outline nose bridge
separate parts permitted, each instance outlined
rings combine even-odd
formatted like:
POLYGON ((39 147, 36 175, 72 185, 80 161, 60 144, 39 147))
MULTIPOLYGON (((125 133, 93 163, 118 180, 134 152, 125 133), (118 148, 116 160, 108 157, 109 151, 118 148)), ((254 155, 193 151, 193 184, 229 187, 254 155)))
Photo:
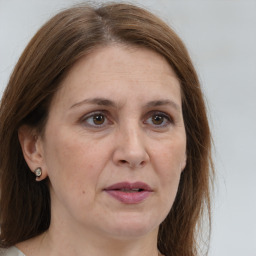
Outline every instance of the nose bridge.
POLYGON ((140 167, 144 165, 149 159, 149 157, 147 153, 146 148, 145 134, 144 134, 142 129, 139 125, 139 124, 133 121, 131 121, 127 124, 119 129, 117 139, 117 146, 115 152, 115 162, 120 165, 120 164, 129 166, 130 167, 140 167))
POLYGON ((134 150, 135 149, 140 146, 142 146, 142 136, 139 125, 133 122, 129 125, 125 125, 127 126, 123 128, 121 132, 124 137, 125 142, 131 147, 131 150, 134 146, 134 150))

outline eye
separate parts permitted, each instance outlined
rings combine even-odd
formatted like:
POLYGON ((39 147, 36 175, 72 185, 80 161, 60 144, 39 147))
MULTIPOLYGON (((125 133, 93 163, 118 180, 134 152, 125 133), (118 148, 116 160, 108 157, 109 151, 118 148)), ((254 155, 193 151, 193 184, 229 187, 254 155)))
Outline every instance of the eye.
POLYGON ((160 128, 168 126, 171 122, 172 124, 172 119, 169 115, 162 112, 154 112, 150 114, 150 116, 146 119, 145 123, 151 125, 155 127, 160 127, 160 128))
POLYGON ((155 125, 160 125, 165 121, 165 117, 164 117, 161 115, 155 115, 153 116, 152 117, 152 123, 155 125))
POLYGON ((111 122, 107 117, 105 113, 101 112, 94 112, 87 115, 82 118, 82 122, 85 126, 99 128, 103 127, 111 123, 111 122))
POLYGON ((104 124, 105 120, 105 116, 101 114, 96 114, 92 116, 93 122, 95 125, 100 125, 104 124))

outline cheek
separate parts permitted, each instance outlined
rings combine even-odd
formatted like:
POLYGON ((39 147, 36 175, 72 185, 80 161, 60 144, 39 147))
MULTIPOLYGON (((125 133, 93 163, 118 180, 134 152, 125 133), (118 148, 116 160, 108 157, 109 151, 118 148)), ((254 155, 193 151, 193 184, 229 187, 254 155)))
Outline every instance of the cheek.
POLYGON ((77 209, 91 207, 92 202, 99 187, 99 176, 101 175, 104 163, 103 149, 99 148, 94 144, 87 140, 82 140, 80 136, 68 136, 60 132, 58 136, 52 137, 49 136, 48 144, 46 145, 45 152, 47 152, 45 159, 49 178, 51 185, 51 197, 55 199, 54 203, 59 202, 67 208, 70 209, 77 209))
POLYGON ((155 157, 154 156, 155 162, 155 168, 158 173, 159 179, 160 177, 161 187, 166 191, 168 191, 167 194, 170 195, 170 193, 175 196, 179 184, 181 172, 183 171, 184 161, 186 157, 186 143, 182 140, 168 140, 170 142, 160 143, 159 147, 155 147, 154 153, 155 157))
POLYGON ((66 131, 60 131, 57 136, 48 136, 49 138, 45 151, 47 153, 45 159, 50 180, 54 183, 56 182, 64 184, 71 189, 77 190, 79 188, 82 190, 90 188, 93 184, 95 185, 108 158, 107 152, 102 142, 100 145, 96 142, 84 137, 80 134, 73 134, 66 131))
POLYGON ((184 164, 186 157, 186 144, 184 140, 184 139, 180 140, 166 140, 164 143, 162 142, 155 146, 153 152, 154 158, 157 163, 162 166, 161 170, 165 171, 168 173, 174 172, 178 172, 180 174, 184 166, 184 164))

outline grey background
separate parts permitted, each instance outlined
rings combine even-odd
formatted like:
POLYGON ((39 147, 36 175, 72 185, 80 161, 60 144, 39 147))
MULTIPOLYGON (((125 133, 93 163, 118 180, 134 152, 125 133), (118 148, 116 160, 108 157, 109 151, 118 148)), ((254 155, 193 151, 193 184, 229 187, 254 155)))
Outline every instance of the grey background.
MULTIPOLYGON (((215 145, 214 155, 217 175, 216 189, 214 199, 212 240, 211 238, 210 256, 256 256, 256 149, 256 81, 256 0, 251 0, 152 0, 148 1, 131 1, 146 7, 161 17, 170 24, 183 39, 189 50, 200 77, 207 100, 215 145)), ((82 1, 62 0, 0 0, 0 96, 6 85, 11 72, 20 55, 28 42, 41 25, 57 11, 73 3, 77 3, 82 1)))

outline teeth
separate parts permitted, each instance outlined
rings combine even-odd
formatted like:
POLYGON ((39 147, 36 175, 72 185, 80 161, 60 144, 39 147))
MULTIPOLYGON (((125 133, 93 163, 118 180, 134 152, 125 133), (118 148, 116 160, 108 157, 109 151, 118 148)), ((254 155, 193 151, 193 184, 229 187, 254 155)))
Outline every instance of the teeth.
POLYGON ((138 188, 136 189, 120 189, 120 191, 127 192, 138 192, 141 190, 138 188))

